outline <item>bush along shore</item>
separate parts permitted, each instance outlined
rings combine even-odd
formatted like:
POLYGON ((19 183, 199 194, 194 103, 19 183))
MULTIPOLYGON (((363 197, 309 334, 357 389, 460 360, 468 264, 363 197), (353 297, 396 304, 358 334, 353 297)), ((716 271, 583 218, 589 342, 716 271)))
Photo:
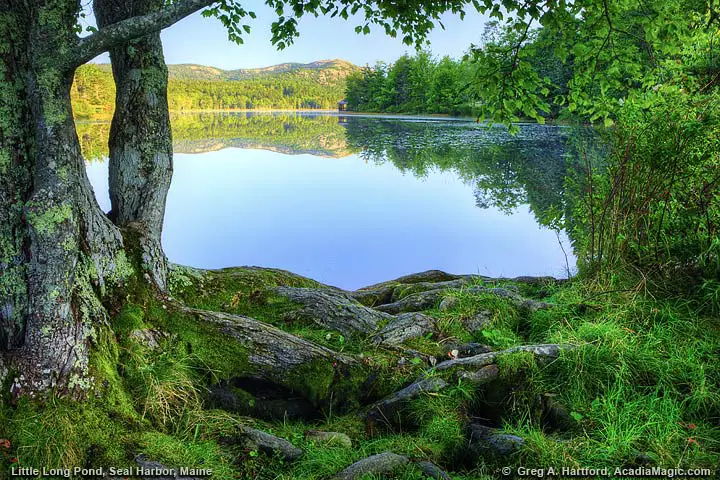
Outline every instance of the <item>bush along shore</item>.
POLYGON ((54 475, 77 478, 114 478, 403 479, 492 479, 519 473, 518 468, 554 468, 557 476, 604 468, 611 475, 651 468, 708 469, 720 464, 718 423, 720 368, 717 361, 720 344, 716 317, 702 315, 693 301, 650 299, 638 290, 608 291, 593 283, 529 277, 502 279, 429 271, 353 291, 340 290, 285 271, 252 267, 207 271, 173 265, 169 279, 171 295, 159 294, 131 276, 108 319, 95 333, 90 373, 96 380, 80 403, 69 398, 13 398, 11 385, 4 385, 0 415, 0 477, 54 475))

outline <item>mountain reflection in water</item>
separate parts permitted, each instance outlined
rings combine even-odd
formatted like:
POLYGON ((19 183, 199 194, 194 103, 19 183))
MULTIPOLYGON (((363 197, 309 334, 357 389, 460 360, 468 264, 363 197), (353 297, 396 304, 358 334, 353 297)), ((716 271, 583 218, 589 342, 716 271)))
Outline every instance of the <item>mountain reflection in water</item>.
MULTIPOLYGON (((342 288, 356 288, 416 271, 437 268, 456 273, 478 273, 490 276, 543 275, 563 276, 575 259, 566 258, 559 241, 571 252, 564 234, 540 225, 563 210, 566 128, 521 124, 519 134, 511 137, 503 127, 488 128, 471 121, 440 118, 394 117, 295 113, 212 113, 173 115, 175 171, 168 199, 163 242, 170 261, 203 268, 249 265, 283 268, 342 288)), ((109 209, 106 163, 97 160, 107 156, 108 123, 78 124, 78 131, 88 163, 88 172, 102 208, 109 209)))

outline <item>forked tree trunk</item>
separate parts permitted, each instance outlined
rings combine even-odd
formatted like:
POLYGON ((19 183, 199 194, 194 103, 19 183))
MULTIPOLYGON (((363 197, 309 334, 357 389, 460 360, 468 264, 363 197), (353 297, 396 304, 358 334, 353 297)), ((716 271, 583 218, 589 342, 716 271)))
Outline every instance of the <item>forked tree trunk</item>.
MULTIPOLYGON (((0 0, 0 386, 5 389, 7 377, 12 380, 11 391, 16 395, 48 391, 81 393, 91 385, 88 363, 91 340, 98 325, 107 318, 101 301, 107 291, 131 273, 120 232, 99 208, 86 174, 72 116, 70 90, 74 72, 78 66, 112 47, 161 29, 210 4, 213 0, 178 0, 149 15, 136 17, 113 25, 83 39, 76 37, 75 25, 80 6, 79 0, 26 1, 0 0)), ((148 232, 161 223, 166 185, 159 200, 155 201, 154 214, 146 214, 148 232)), ((145 213, 137 213, 136 219, 146 218, 145 213)))
MULTIPOLYGON (((116 106, 111 127, 109 143, 109 185, 112 208, 109 217, 120 227, 130 226, 137 229, 143 256, 143 265, 157 287, 166 290, 167 264, 161 244, 161 237, 166 199, 172 176, 172 142, 167 99, 167 72, 159 31, 111 49, 110 54, 116 89, 116 106)), ((94 0, 94 11, 100 28, 117 22, 158 10, 163 4, 163 0, 94 0)))
POLYGON ((69 94, 74 68, 64 62, 58 52, 67 51, 74 42, 73 28, 77 11, 74 2, 58 2, 48 5, 27 2, 22 5, 2 5, 3 21, 0 42, 11 47, 3 52, 0 83, 5 111, 0 126, 0 155, 3 172, 0 195, 2 260, 0 264, 0 282, 4 306, 0 314, 5 362, 16 375, 12 387, 13 393, 33 392, 53 388, 74 390, 88 385, 88 345, 95 323, 105 315, 98 296, 108 282, 116 277, 122 268, 122 239, 118 231, 99 209, 86 175, 72 116, 69 94))

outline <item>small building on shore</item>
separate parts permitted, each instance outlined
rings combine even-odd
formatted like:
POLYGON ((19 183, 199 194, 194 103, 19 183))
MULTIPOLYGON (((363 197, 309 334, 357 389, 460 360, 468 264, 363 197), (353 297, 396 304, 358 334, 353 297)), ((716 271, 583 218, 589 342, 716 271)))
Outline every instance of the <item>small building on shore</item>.
POLYGON ((338 111, 347 111, 348 109, 348 101, 344 99, 339 102, 338 103, 338 111))

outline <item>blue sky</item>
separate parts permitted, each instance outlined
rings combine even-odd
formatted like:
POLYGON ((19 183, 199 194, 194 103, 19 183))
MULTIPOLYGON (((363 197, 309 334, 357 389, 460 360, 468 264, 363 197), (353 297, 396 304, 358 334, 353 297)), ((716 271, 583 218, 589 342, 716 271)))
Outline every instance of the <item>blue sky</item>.
MULTIPOLYGON (((246 8, 257 13, 257 19, 246 22, 253 28, 242 46, 228 41, 225 29, 217 19, 205 18, 197 13, 183 20, 162 33, 166 62, 171 64, 184 63, 195 63, 227 69, 263 67, 286 62, 296 62, 307 63, 315 60, 341 58, 358 65, 373 64, 377 61, 392 62, 404 53, 414 53, 414 48, 403 45, 400 40, 387 37, 382 29, 374 28, 369 35, 359 35, 354 32, 354 27, 362 22, 360 18, 345 21, 339 18, 313 17, 303 17, 299 22, 300 36, 293 45, 280 52, 270 43, 270 25, 274 19, 274 11, 254 0, 246 8)), ((438 57, 449 55, 456 58, 461 57, 471 43, 478 43, 485 23, 485 18, 475 11, 470 11, 463 21, 451 14, 443 16, 444 31, 438 27, 431 33, 429 50, 438 57)), ((106 54, 93 61, 104 63, 109 61, 106 54)))

